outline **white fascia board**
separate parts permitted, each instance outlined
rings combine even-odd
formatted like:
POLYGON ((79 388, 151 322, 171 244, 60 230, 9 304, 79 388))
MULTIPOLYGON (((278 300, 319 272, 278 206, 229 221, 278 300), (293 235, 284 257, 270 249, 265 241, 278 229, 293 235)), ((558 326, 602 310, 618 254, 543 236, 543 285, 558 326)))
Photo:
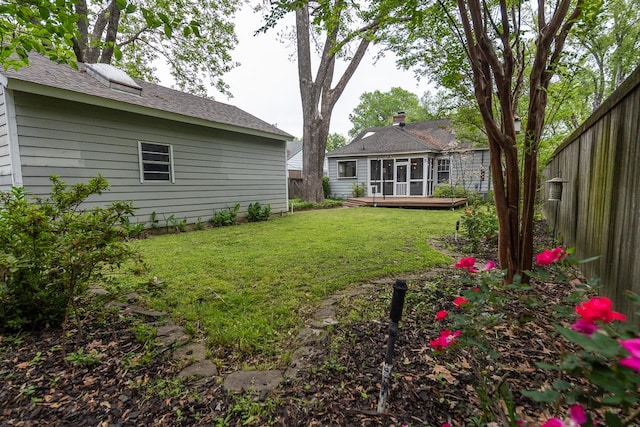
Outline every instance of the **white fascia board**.
POLYGON ((179 122, 255 136, 284 141, 289 141, 295 139, 293 136, 286 136, 258 130, 216 122, 166 111, 110 99, 92 95, 88 95, 80 93, 38 84, 27 82, 20 80, 11 79, 5 87, 9 87, 13 90, 56 98, 86 104, 132 113, 138 114, 179 122))
POLYGON ((379 158, 388 157, 390 158, 404 156, 402 157, 413 156, 420 156, 426 154, 442 154, 442 152, 433 150, 424 150, 426 151, 414 152, 416 151, 406 152, 378 153, 345 154, 326 156, 327 158, 364 157, 370 157, 379 158))

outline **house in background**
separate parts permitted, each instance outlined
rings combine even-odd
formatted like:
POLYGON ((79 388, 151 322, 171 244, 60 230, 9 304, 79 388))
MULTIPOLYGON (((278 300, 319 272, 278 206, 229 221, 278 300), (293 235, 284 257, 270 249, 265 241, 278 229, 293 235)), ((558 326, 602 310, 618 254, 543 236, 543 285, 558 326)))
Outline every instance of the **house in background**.
MULTIPOLYGON (((287 169, 289 172, 289 178, 302 178, 303 162, 303 142, 300 140, 296 140, 294 141, 290 141, 287 145, 287 169)), ((328 173, 328 162, 326 156, 323 165, 323 174, 326 176, 328 173)))
POLYGON ((369 128, 360 133, 352 142, 327 154, 331 191, 333 196, 341 198, 352 198, 354 185, 365 186, 365 196, 404 197, 428 197, 433 195, 434 188, 439 185, 457 186, 486 195, 490 188, 489 177, 489 147, 475 147, 457 140, 450 126, 450 120, 439 120, 411 123, 404 123, 404 115, 399 115, 394 118, 395 123, 391 126, 369 128))
POLYGON ((274 213, 287 211, 286 141, 293 139, 291 135, 235 107, 131 78, 121 71, 105 64, 79 64, 79 70, 32 54, 29 65, 18 70, 0 71, 0 190, 8 190, 12 185, 24 187, 31 195, 47 195, 50 189, 49 175, 56 174, 69 184, 87 180, 101 173, 109 182, 112 188, 97 199, 91 199, 89 204, 106 203, 117 200, 133 200, 139 222, 147 222, 154 211, 160 219, 171 216, 191 222, 210 219, 214 211, 240 203, 243 214, 250 203, 270 204, 274 213))
POLYGON ((301 140, 297 140, 293 141, 289 141, 287 144, 287 169, 289 178, 298 179, 302 178, 303 161, 302 152, 302 147, 303 145, 301 140))

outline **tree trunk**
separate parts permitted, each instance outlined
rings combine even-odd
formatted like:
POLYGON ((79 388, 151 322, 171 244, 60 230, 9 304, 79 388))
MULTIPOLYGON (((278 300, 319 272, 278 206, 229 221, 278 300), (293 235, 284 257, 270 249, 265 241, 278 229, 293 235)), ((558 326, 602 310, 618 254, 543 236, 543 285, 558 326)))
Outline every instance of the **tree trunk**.
MULTIPOLYGON (((314 81, 311 69, 311 46, 310 37, 311 25, 309 19, 308 5, 305 5, 295 11, 296 17, 297 51, 299 79, 303 114, 303 181, 302 196, 305 201, 320 202, 324 200, 322 185, 324 159, 332 112, 335 105, 364 56, 370 42, 367 37, 368 33, 375 30, 375 24, 368 24, 367 29, 352 33, 361 35, 360 42, 347 67, 334 88, 332 88, 337 50, 334 48, 343 44, 336 42, 340 29, 338 24, 326 34, 323 50, 314 81)), ((340 22, 338 11, 335 22, 340 22)), ((336 6, 336 10, 340 10, 340 6, 336 6)))

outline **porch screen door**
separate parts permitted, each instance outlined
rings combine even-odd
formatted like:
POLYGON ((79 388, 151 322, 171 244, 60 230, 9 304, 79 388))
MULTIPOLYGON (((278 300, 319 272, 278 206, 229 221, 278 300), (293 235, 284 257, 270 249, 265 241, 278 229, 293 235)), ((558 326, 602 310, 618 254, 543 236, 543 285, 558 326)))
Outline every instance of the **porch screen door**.
POLYGON ((396 163, 396 189, 395 196, 406 196, 408 193, 408 176, 407 172, 408 168, 408 163, 402 162, 404 163, 396 163))

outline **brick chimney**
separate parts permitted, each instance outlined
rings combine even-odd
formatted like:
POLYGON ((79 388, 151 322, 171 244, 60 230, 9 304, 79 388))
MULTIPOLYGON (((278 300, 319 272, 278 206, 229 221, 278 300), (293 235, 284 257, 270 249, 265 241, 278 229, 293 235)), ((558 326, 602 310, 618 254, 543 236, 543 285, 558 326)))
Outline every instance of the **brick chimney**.
POLYGON ((395 115, 393 117, 393 124, 394 126, 397 125, 401 127, 404 127, 405 125, 405 117, 406 119, 405 113, 401 111, 402 112, 399 112, 395 115))

